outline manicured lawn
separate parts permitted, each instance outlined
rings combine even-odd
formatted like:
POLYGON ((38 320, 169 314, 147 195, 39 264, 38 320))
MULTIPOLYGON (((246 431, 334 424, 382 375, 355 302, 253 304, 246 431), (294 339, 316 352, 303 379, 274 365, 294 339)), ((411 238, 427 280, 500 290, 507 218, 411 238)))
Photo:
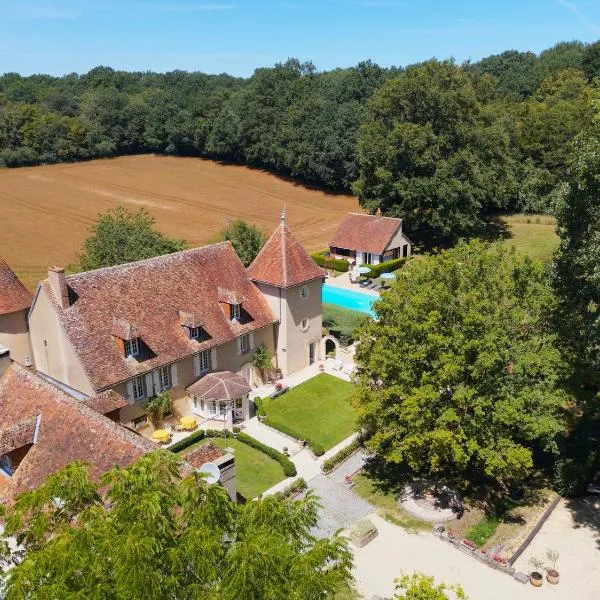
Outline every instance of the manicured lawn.
POLYGON ((182 451, 182 458, 188 452, 199 445, 211 442, 217 446, 223 448, 227 446, 234 449, 236 469, 236 483, 237 491, 248 500, 256 497, 285 478, 281 465, 265 454, 231 437, 226 438, 206 438, 182 451))
POLYGON ((354 432, 356 423, 356 412, 350 401, 353 385, 329 374, 320 374, 273 400, 264 398, 263 406, 267 416, 267 423, 276 428, 280 427, 284 431, 293 431, 298 437, 313 441, 328 450, 349 436, 354 432))
POLYGON ((369 318, 366 314, 327 303, 323 303, 322 307, 323 311, 323 325, 329 329, 331 333, 338 336, 343 343, 351 343, 354 331, 369 318))
POLYGON ((354 484, 353 491, 365 500, 378 508, 378 512, 383 518, 392 523, 411 531, 430 531, 433 525, 413 517, 398 506, 397 499, 397 495, 395 492, 382 490, 376 483, 365 471, 360 471, 351 478, 354 484))
POLYGON ((506 244, 515 246, 518 249, 528 254, 533 258, 544 261, 549 261, 558 245, 558 237, 555 232, 555 222, 553 217, 541 215, 516 215, 503 216, 502 219, 507 226, 510 237, 504 240, 506 244))

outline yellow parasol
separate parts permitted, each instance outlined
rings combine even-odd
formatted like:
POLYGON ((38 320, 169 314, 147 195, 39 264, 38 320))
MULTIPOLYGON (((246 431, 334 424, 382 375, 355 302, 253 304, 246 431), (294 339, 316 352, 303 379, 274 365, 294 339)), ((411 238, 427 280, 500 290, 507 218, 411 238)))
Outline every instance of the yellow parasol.
POLYGON ((197 423, 194 417, 190 416, 185 416, 180 419, 180 422, 181 426, 187 429, 191 429, 196 427, 197 423))
POLYGON ((166 430, 162 429, 158 429, 153 432, 152 437, 153 439, 158 441, 161 442, 168 442, 170 438, 170 433, 166 430))

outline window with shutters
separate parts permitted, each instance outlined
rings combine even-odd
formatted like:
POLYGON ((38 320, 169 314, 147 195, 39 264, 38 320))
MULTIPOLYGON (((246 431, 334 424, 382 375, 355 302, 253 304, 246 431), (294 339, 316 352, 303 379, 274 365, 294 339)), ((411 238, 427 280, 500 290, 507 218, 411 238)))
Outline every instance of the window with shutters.
POLYGON ((139 338, 134 338, 130 340, 124 340, 124 351, 126 357, 139 355, 140 349, 139 338))
POLYGON ((134 378, 132 384, 133 382, 133 396, 134 400, 139 400, 145 398, 146 394, 145 389, 145 376, 141 375, 134 378))
POLYGON ((209 364, 210 358, 209 351, 204 351, 199 354, 199 371, 200 373, 204 373, 208 371, 210 367, 210 362, 209 364))
POLYGON ((246 334, 240 337, 240 352, 243 353, 248 352, 250 349, 250 341, 249 334, 246 334))
POLYGON ((158 370, 160 391, 165 391, 171 387, 171 366, 162 367, 158 370))

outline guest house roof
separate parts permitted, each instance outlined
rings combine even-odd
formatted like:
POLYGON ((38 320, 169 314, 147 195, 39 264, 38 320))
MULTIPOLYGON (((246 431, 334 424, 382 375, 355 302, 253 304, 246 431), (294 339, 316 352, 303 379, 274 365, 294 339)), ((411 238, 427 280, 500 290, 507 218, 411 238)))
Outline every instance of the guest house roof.
POLYGON ((402 225, 402 219, 357 213, 349 213, 342 221, 329 244, 330 247, 362 251, 382 255, 402 225))

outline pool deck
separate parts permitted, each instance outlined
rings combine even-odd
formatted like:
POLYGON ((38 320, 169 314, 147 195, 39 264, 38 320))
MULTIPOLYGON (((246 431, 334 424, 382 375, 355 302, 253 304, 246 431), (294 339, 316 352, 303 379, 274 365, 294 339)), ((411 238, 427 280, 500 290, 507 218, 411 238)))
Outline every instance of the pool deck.
POLYGON ((350 280, 349 273, 345 273, 337 277, 332 276, 326 279, 326 284, 333 287, 337 287, 350 290, 361 293, 369 294, 373 296, 379 296, 379 292, 363 288, 362 288, 356 283, 352 283, 350 280))

